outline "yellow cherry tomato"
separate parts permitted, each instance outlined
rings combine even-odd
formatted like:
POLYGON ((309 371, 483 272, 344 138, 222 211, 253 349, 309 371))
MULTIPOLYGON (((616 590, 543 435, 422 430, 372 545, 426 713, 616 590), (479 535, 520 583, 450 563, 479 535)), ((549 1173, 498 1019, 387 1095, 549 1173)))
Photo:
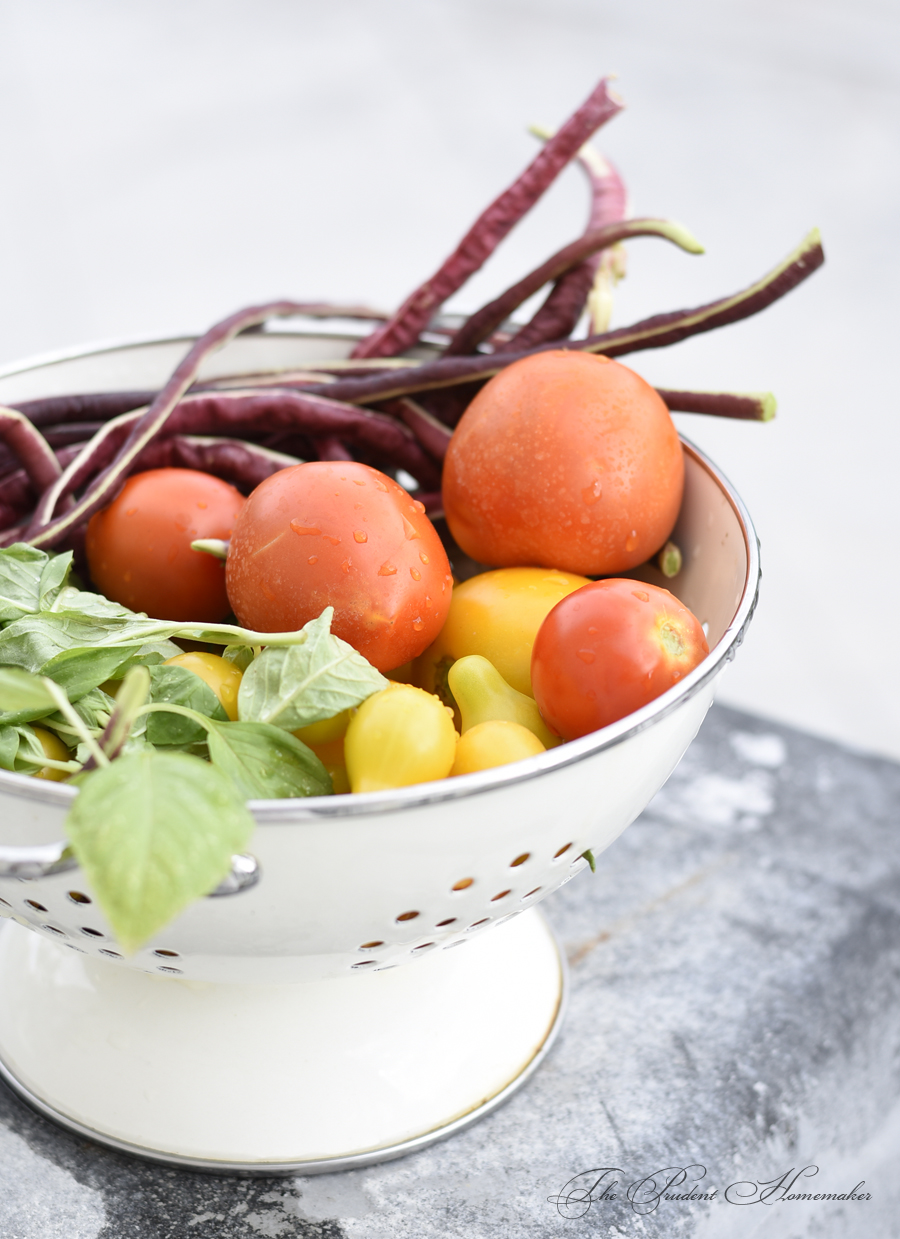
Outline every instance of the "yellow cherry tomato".
POLYGON ((487 572, 473 577, 454 588, 448 617, 438 637, 415 661, 415 682, 427 691, 436 692, 450 705, 446 682, 447 670, 454 661, 467 655, 478 654, 489 660, 508 684, 521 693, 532 696, 530 669, 532 647, 538 630, 549 611, 566 595, 589 583, 586 577, 545 568, 513 567, 487 572))
POLYGON ((329 719, 319 721, 294 731, 293 735, 307 745, 323 763, 331 775, 336 794, 340 791, 350 791, 345 769, 344 737, 350 721, 351 711, 347 709, 329 719), (340 787, 335 782, 334 769, 341 772, 337 777, 340 787))
POLYGON ((349 725, 344 742, 347 772, 351 789, 354 793, 406 786, 448 777, 454 761, 457 737, 450 712, 437 697, 411 685, 393 682, 384 690, 369 697, 357 710, 349 725))
POLYGON ((347 709, 330 718, 308 725, 293 732, 296 737, 312 748, 319 748, 343 739, 350 721, 351 711, 347 709))
POLYGON ((511 687, 487 659, 479 655, 468 655, 453 663, 448 672, 448 683, 460 713, 462 735, 481 723, 494 720, 506 720, 523 726, 533 733, 546 749, 560 743, 560 738, 550 731, 541 715, 535 700, 511 687))
POLYGON ((517 723, 504 720, 492 720, 478 724, 467 731, 459 738, 456 757, 450 774, 455 776, 474 772, 514 762, 545 751, 545 747, 531 730, 517 723))
POLYGON ((166 665, 174 665, 183 667, 191 671, 204 681, 217 696, 229 720, 236 721, 238 716, 237 707, 238 692, 242 678, 242 673, 238 667, 220 656, 202 651, 188 651, 166 660, 166 665))
MULTIPOLYGON (((70 760, 70 752, 57 735, 43 728, 32 726, 32 730, 40 743, 45 756, 49 759, 64 762, 70 760)), ((65 781, 69 776, 66 772, 49 767, 43 767, 35 772, 31 777, 54 781, 65 781)))

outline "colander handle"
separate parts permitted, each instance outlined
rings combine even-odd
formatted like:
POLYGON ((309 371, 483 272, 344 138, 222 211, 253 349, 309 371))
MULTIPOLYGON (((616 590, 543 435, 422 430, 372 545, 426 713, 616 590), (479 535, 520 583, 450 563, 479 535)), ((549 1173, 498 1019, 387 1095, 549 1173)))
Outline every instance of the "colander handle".
MULTIPOLYGON (((34 880, 65 872, 77 868, 77 862, 66 840, 55 843, 25 847, 0 846, 0 877, 24 880, 34 880)), ((232 855, 230 871, 218 886, 208 894, 210 898, 235 894, 255 886, 260 877, 260 868, 256 858, 248 854, 232 855)))

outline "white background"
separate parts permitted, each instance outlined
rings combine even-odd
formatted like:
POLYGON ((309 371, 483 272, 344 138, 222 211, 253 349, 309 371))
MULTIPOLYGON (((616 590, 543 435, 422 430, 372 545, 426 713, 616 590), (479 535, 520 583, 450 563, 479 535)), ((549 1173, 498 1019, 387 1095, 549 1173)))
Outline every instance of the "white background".
MULTIPOLYGON (((274 0, 76 0, 0 0, 0 362, 92 341, 201 329, 244 303, 278 296, 348 298, 392 306, 437 265, 479 211, 534 155, 527 123, 559 124, 606 71, 629 106, 597 139, 629 181, 635 214, 667 215, 690 225, 708 250, 692 258, 651 239, 633 242, 613 326, 736 291, 780 260, 815 223, 823 232, 829 262, 809 283, 760 317, 667 349, 625 359, 658 385, 775 391, 780 415, 768 426, 678 416, 679 426, 711 454, 738 487, 755 517, 763 544, 764 594, 747 641, 723 686, 722 700, 900 758, 900 641, 897 328, 900 207, 900 8, 890 0, 274 0)), ((585 188, 572 170, 454 303, 473 309, 582 229, 585 188)))

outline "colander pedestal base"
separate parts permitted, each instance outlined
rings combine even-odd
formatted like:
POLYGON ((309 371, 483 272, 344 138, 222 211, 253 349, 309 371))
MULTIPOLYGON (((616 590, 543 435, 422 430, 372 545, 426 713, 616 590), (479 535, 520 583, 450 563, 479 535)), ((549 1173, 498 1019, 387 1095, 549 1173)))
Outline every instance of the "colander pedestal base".
POLYGON ((337 1170, 394 1158, 443 1138, 493 1109, 530 1075, 548 1049, 561 1020, 565 973, 554 937, 538 910, 530 910, 508 923, 474 935, 461 948, 437 951, 404 967, 294 985, 227 985, 166 978, 86 956, 9 922, 0 934, 0 1073, 24 1098, 50 1118, 101 1143, 162 1162, 213 1171, 267 1175, 337 1170))

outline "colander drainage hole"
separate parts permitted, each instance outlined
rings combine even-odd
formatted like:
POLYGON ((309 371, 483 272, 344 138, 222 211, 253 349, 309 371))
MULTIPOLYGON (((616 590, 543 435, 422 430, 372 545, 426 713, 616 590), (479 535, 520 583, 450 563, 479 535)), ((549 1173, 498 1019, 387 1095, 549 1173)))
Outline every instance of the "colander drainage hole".
POLYGON ((105 948, 100 948, 99 953, 105 956, 116 959, 122 959, 123 957, 121 954, 105 948))
POLYGON ((37 911, 46 912, 49 910, 43 905, 33 900, 29 899, 25 901, 26 905, 37 911))
POLYGON ((384 940, 374 940, 360 945, 357 949, 362 950, 373 950, 384 945, 384 940))
POLYGON ((2 898, 0 898, 0 904, 11 908, 12 906, 8 901, 2 898))
POLYGON ((485 918, 482 918, 468 926, 466 932, 467 932, 487 923, 491 920, 490 916, 485 918))
POLYGON ((411 921, 419 916, 419 911, 407 911, 397 916, 396 920, 399 922, 411 921))
POLYGON ((451 924, 455 923, 457 919, 456 917, 451 917, 453 918, 448 918, 437 923, 436 927, 444 927, 451 924))
POLYGON ((157 971, 169 974, 183 975, 183 970, 169 966, 158 966, 157 971))
POLYGON ((84 934, 92 937, 101 938, 106 937, 102 932, 92 928, 86 927, 82 927, 80 931, 84 934))
POLYGON ((351 965, 351 968, 356 969, 363 968, 377 964, 378 961, 374 960, 365 960, 363 961, 359 961, 351 965))
POLYGON ((48 924, 43 924, 41 928, 54 935, 61 937, 66 937, 67 935, 61 930, 48 924))
POLYGON ((558 859, 568 851, 572 847, 572 843, 570 842, 560 848, 554 855, 553 860, 558 859))
POLYGON ((168 949, 157 949, 152 953, 158 957, 169 958, 180 958, 179 953, 168 949))
POLYGON ((434 947, 436 944, 433 942, 429 942, 427 943, 418 945, 413 949, 413 953, 422 952, 434 947))
POLYGON ((510 894, 512 890, 508 889, 503 891, 492 897, 491 902, 495 902, 504 898, 510 894))
POLYGON ((452 891, 460 891, 470 888, 474 883, 474 879, 469 877, 470 878, 463 878, 452 885, 452 891))
POLYGON ((80 953, 86 953, 84 949, 72 943, 67 942, 63 944, 70 949, 74 950, 80 953))
POLYGON ((78 904, 87 905, 92 903, 92 899, 82 892, 74 890, 67 892, 67 898, 74 903, 78 904))
POLYGON ((535 888, 523 896, 523 901, 538 893, 542 889, 539 885, 539 887, 535 888))
POLYGON ((526 852, 518 856, 511 862, 510 867, 518 867, 527 861, 530 857, 530 853, 526 852))

